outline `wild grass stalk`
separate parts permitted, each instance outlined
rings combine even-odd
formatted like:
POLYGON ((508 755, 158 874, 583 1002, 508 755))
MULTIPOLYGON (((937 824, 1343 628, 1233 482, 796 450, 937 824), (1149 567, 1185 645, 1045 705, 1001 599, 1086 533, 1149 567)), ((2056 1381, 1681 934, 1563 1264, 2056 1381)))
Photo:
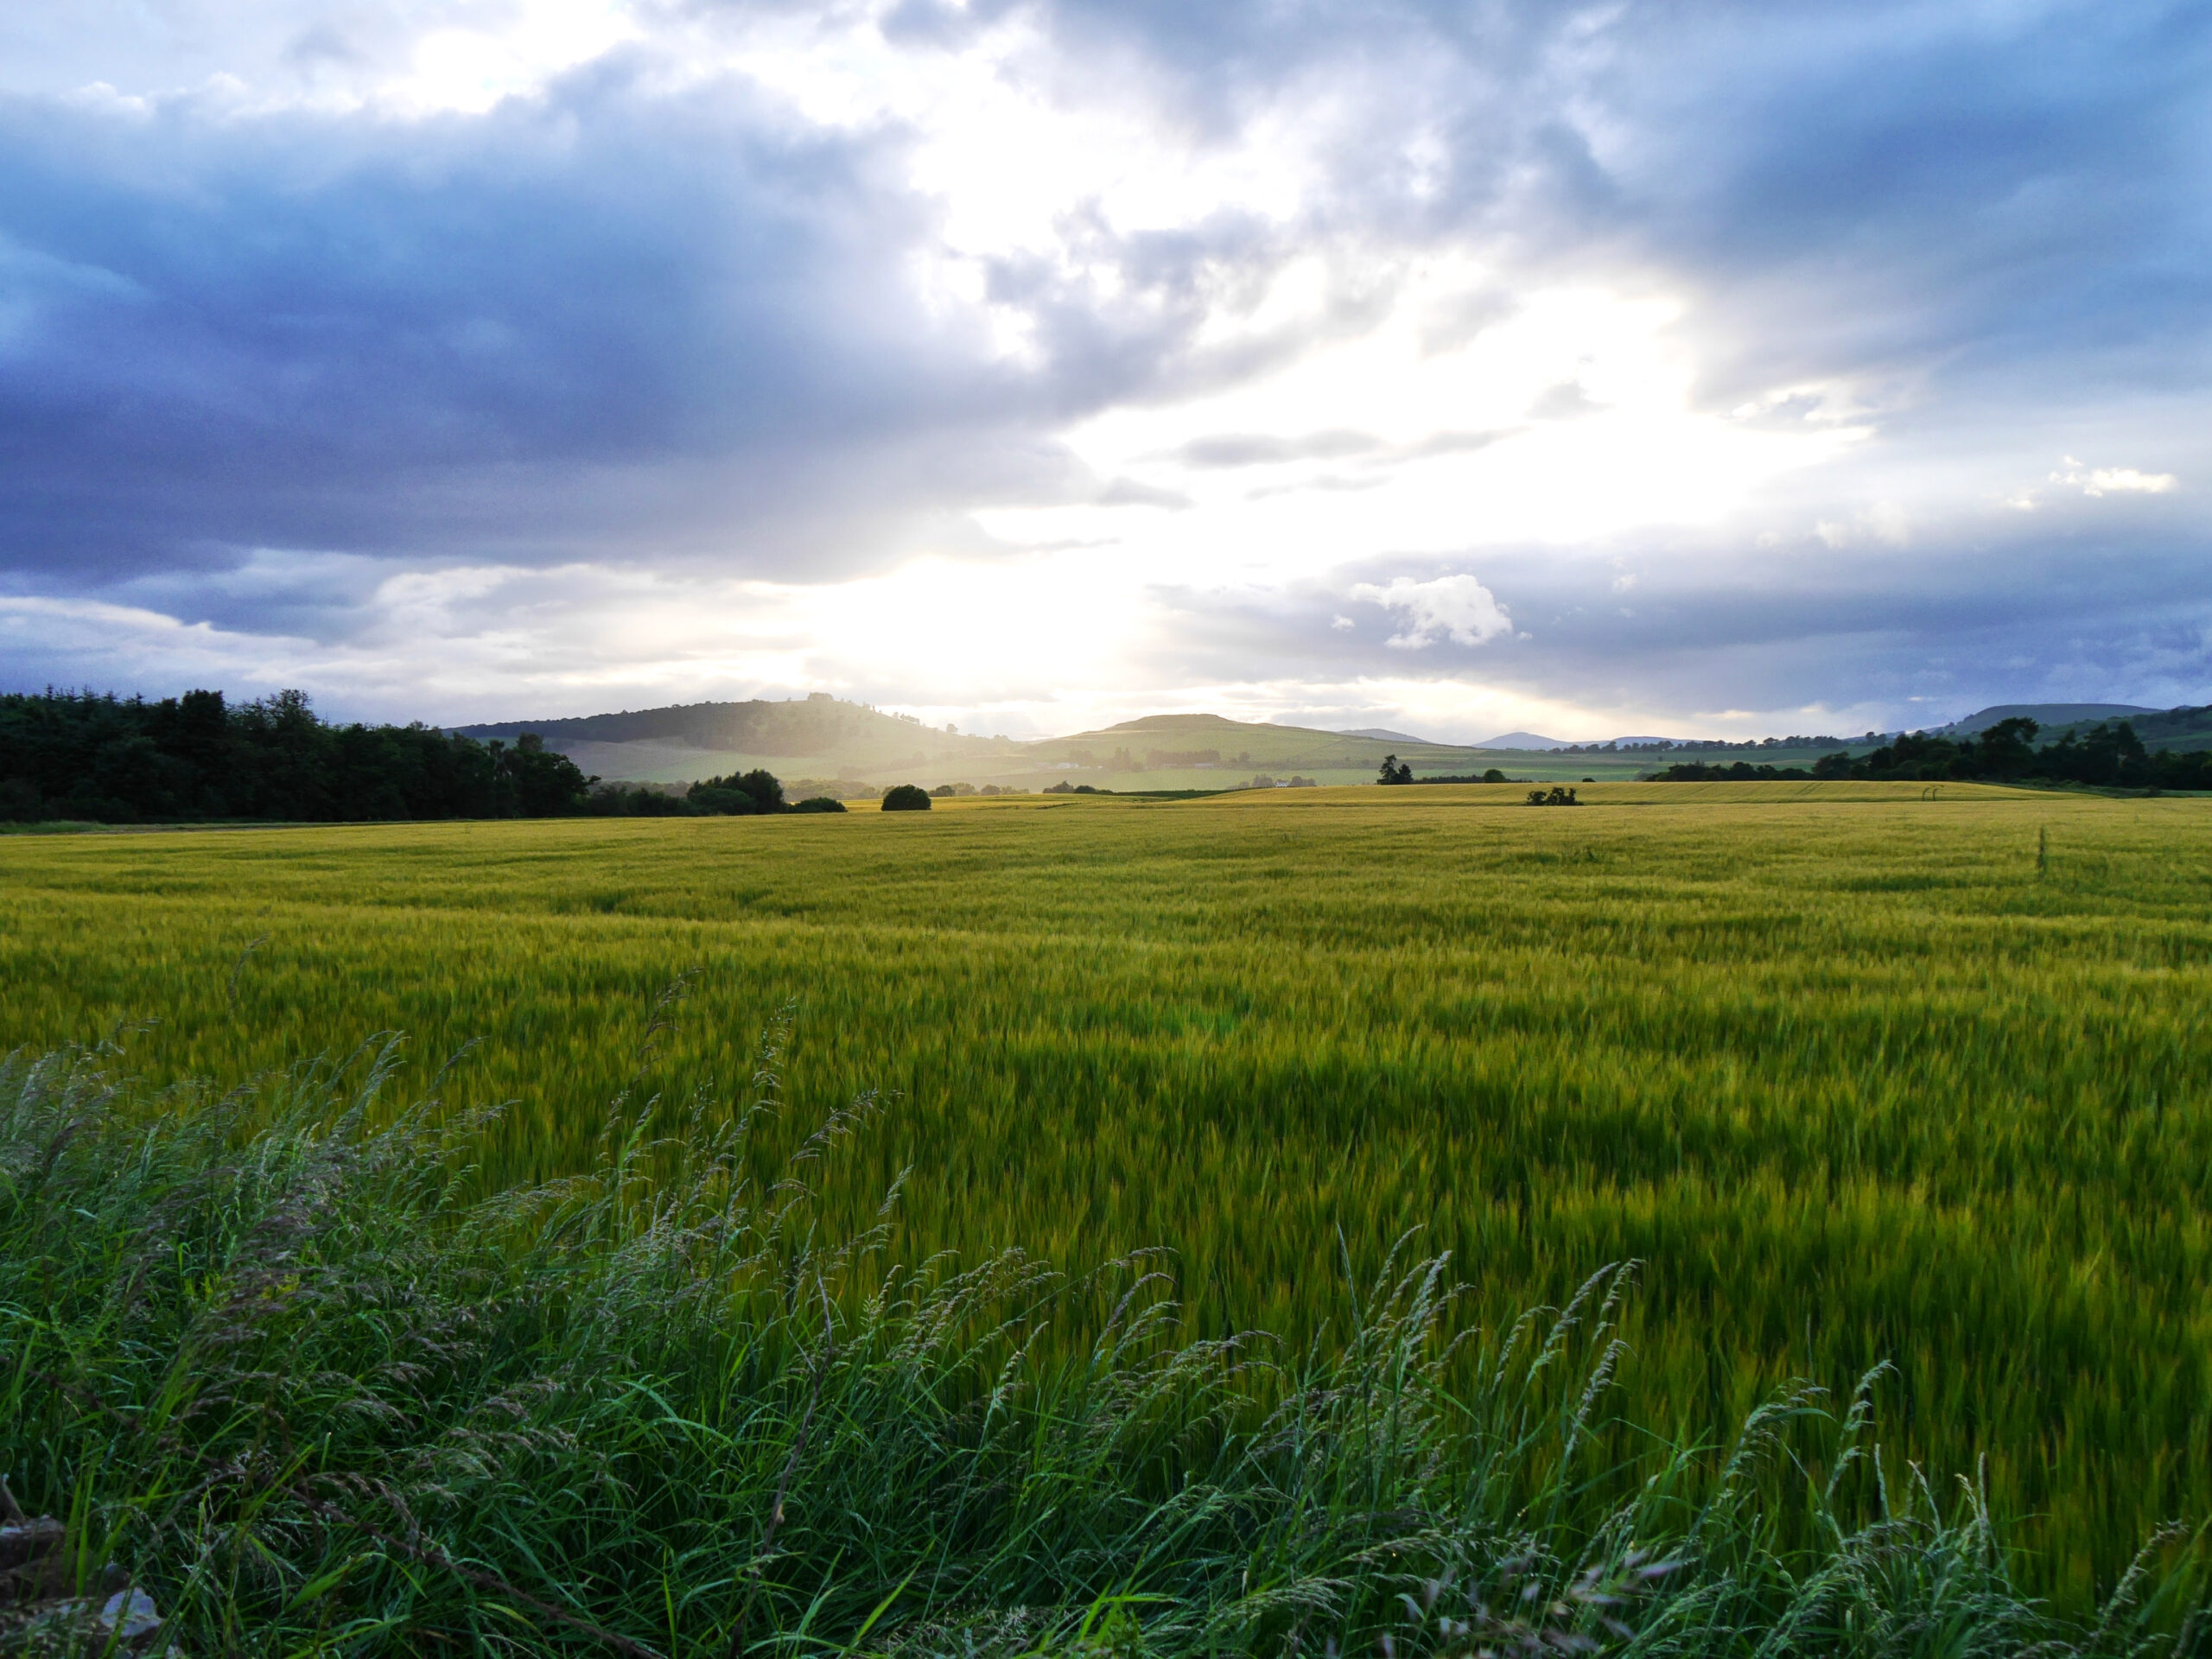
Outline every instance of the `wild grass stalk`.
POLYGON ((735 1109, 635 1094, 618 1100, 587 1166, 554 1181, 484 1188, 475 1165, 493 1117, 439 1103, 381 1108, 399 1052, 390 1039, 218 1094, 135 1086, 108 1052, 61 1050, 0 1066, 0 1465, 25 1505, 67 1518, 71 1573, 87 1586, 108 1566, 151 1592, 188 1653, 1293 1653, 1955 1654, 2165 1654, 2203 1649, 2196 1554, 2158 1539, 2092 1621, 2067 1619, 2016 1588, 2000 1523, 1979 1486, 1943 1487, 1881 1454, 1870 1379, 1839 1416, 1808 1386, 1761 1402, 1726 1449, 1630 1429, 1616 1415, 1630 1274, 1607 1268, 1565 1303, 1490 1330, 1453 1325, 1452 1263, 1401 1249, 1338 1288, 1342 1339, 1293 1350, 1257 1333, 1190 1339, 1146 1256, 1074 1287, 1020 1252, 902 1263, 893 1205, 858 1232, 824 1227, 804 1176, 862 1130, 868 1101, 822 1119, 769 1181, 749 1174, 753 1141, 779 1109, 780 1034, 772 1028, 735 1109), (1074 1292, 1111 1292, 1111 1310, 1079 1351, 1042 1343, 1074 1292))

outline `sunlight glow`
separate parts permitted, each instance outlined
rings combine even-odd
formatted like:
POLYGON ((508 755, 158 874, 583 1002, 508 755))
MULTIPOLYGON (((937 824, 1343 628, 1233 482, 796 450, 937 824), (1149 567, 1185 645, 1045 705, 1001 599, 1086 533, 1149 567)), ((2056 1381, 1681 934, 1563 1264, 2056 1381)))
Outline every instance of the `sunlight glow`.
MULTIPOLYGON (((1322 344, 1274 373, 1179 404, 1114 408, 1071 429, 1065 441, 1099 478, 1135 480, 1130 505, 1005 505, 978 514, 990 533, 1013 544, 1112 547, 1123 569, 1161 581, 1292 580, 1386 556, 1438 557, 1499 543, 1560 544, 1595 540, 1649 525, 1712 524, 1776 477, 1832 459, 1869 435, 1866 425, 1808 425, 1789 431, 1705 411, 1693 404, 1694 364, 1669 332, 1679 308, 1665 301, 1577 287, 1522 296, 1512 315, 1465 338, 1433 345, 1450 319, 1481 296, 1479 272, 1463 268, 1408 272, 1382 321, 1368 333, 1322 344), (1180 499, 1192 504, 1181 511, 1142 504, 1180 499)), ((1271 292, 1253 311, 1297 304, 1271 292)))

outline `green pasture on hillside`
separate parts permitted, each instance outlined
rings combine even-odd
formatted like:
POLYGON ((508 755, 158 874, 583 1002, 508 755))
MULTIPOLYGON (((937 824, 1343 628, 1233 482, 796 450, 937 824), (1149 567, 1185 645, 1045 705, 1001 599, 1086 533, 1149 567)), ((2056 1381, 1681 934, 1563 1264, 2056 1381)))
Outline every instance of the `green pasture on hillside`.
POLYGON ((2024 1576, 2071 1601, 2112 1576, 2156 1522, 2212 1517, 2212 1244, 2204 1214, 2212 1141, 2212 801, 2102 799, 1967 785, 1620 784, 1585 785, 1580 809, 1529 809, 1507 787, 1310 790, 1171 802, 1034 797, 944 803, 930 814, 416 825, 10 837, 0 842, 0 1033, 27 1048, 114 1036, 146 1077, 233 1078, 397 1027, 409 1033, 412 1088, 469 1042, 447 1097, 514 1101, 484 1147, 490 1176, 556 1173, 584 1160, 671 978, 695 974, 641 1074, 671 1100, 738 1096, 763 1023, 794 1003, 783 1144, 863 1088, 885 1091, 884 1116, 821 1167, 824 1228, 865 1226, 903 1169, 901 1255, 1022 1248, 1077 1271, 1141 1246, 1166 1246, 1194 1333, 1259 1326, 1322 1342, 1343 1258, 1369 1271, 1412 1229, 1472 1287, 1462 1319, 1489 1323, 1566 1294, 1606 1262, 1641 1260, 1620 1411, 1662 1432, 1723 1435, 1765 1391, 1796 1376, 1844 1390, 1879 1359, 1897 1368, 1879 1394, 1885 1456, 1943 1478, 1976 1471, 2036 1555, 2024 1576))

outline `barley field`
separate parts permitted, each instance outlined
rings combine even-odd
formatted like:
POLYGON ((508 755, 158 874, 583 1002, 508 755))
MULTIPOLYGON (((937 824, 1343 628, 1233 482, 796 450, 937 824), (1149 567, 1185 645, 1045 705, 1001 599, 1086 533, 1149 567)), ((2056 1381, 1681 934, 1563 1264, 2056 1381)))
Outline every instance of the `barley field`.
POLYGON ((1640 1262, 1615 1398, 1624 1423, 1714 1442, 1792 1377, 1847 1393, 1872 1365, 1885 1467, 1979 1479, 2018 1545, 2021 1582, 2069 1605, 2088 1603, 2159 1522, 2212 1519, 2212 1246, 2204 1216, 2212 1145, 2212 801, 2101 799, 1966 785, 1594 784, 1579 810, 1530 809, 1508 787, 1302 790, 1187 801, 963 799, 925 814, 226 830, 0 838, 0 1033, 12 1047, 112 1039, 148 1079, 234 1078, 397 1029, 408 1057, 387 1099, 421 1091, 466 1046, 442 1088, 454 1102, 512 1101, 479 1148, 486 1180, 553 1176, 587 1162, 618 1092, 737 1099, 764 1025, 791 1007, 782 1110, 761 1154, 779 1156, 858 1091, 880 1090, 883 1113, 818 1167, 817 1211, 827 1231, 867 1227, 903 1171, 895 1254, 1025 1249, 1073 1273, 1157 1245, 1193 1336, 1264 1326, 1295 1344, 1344 1341, 1342 1291, 1409 1234, 1470 1287, 1454 1319, 1485 1327, 1567 1295, 1608 1262, 1640 1262))

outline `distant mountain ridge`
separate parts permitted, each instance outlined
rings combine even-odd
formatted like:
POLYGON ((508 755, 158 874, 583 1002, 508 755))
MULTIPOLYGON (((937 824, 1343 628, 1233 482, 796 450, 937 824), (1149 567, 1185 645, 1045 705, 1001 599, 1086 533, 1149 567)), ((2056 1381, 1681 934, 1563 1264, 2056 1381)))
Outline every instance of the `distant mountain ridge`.
POLYGON ((1523 731, 1514 731, 1491 738, 1471 747, 1484 750, 1545 750, 1567 747, 1568 741, 1523 731))
POLYGON ((1207 712, 1143 715, 1101 729, 1032 741, 959 734, 818 693, 801 699, 709 702, 541 721, 486 722, 453 729, 480 740, 512 740, 528 730, 598 777, 659 782, 683 781, 765 764, 779 772, 825 780, 1001 782, 1035 787, 1076 772, 1111 779, 1113 787, 1221 785, 1267 776, 1325 775, 1339 784, 1372 779, 1386 753, 1427 774, 1478 772, 1495 761, 1477 749, 1394 733, 1383 737, 1232 719, 1207 712))
MULTIPOLYGON (((963 734, 819 693, 801 698, 688 704, 550 720, 486 722, 452 728, 481 741, 534 732, 590 773, 613 779, 678 783, 765 765, 780 776, 822 780, 995 782, 1033 788, 1079 772, 1110 788, 1220 787, 1258 779, 1310 776, 1341 784, 1371 780, 1387 753, 1422 776, 1475 776, 1493 766, 1587 769, 1643 764, 1626 753, 1601 757, 1602 742, 1587 743, 1569 756, 1566 740, 1517 730, 1472 745, 1440 743, 1384 727, 1333 731, 1195 712, 1143 715, 1100 729, 1030 741, 963 734)), ((2212 707, 2160 711, 2120 704, 1993 705, 1936 732, 1962 737, 2016 715, 2037 720, 2046 741, 2101 719, 2127 719, 2150 747, 2212 748, 2212 707)), ((1686 743, 1689 748, 1754 747, 1645 737, 1611 739, 1615 746, 1686 743)), ((1835 741, 1863 747, 1873 739, 1864 735, 1835 741)))
MULTIPOLYGON (((1105 728, 1072 734, 1070 738, 1038 740, 1046 742, 1111 735, 1163 734, 1187 734, 1196 731, 1263 729, 1258 723, 1239 721, 1211 713, 1179 713, 1143 716, 1123 721, 1105 728)), ((1303 730, 1307 728, 1287 727, 1274 729, 1303 730)))

